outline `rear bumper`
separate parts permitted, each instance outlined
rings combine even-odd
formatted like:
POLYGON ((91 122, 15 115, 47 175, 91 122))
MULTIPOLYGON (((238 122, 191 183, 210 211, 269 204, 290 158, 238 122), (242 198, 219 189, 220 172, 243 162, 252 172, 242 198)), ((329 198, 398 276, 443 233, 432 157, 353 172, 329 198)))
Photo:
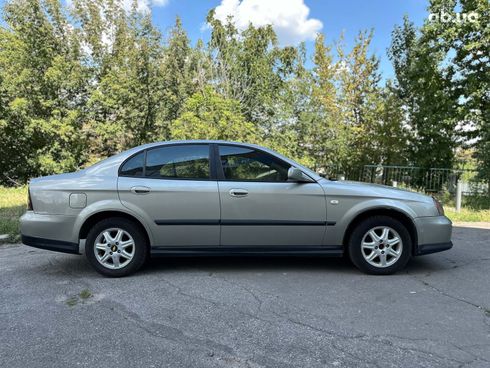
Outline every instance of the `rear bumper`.
POLYGON ((34 237, 23 235, 21 237, 23 244, 33 247, 47 250, 60 252, 74 254, 79 254, 79 245, 76 243, 67 242, 63 241, 34 237))
POLYGON ((20 228, 22 243, 29 246, 54 251, 76 254, 79 252, 78 238, 73 236, 74 223, 77 217, 72 216, 56 215, 38 214, 28 210, 20 219, 20 228))
POLYGON ((74 230, 74 226, 77 218, 76 216, 72 216, 53 214, 39 214, 32 211, 27 211, 20 219, 20 230, 21 234, 30 237, 46 239, 52 239, 56 241, 75 243, 78 243, 78 234, 75 235, 74 230))

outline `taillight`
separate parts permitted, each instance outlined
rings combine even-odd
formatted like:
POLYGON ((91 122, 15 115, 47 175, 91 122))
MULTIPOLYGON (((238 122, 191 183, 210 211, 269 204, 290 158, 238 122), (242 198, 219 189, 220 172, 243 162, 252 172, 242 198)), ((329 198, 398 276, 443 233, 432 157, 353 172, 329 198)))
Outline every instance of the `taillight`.
POLYGON ((31 210, 32 212, 33 208, 30 192, 30 190, 28 187, 28 197, 27 206, 27 210, 31 210))

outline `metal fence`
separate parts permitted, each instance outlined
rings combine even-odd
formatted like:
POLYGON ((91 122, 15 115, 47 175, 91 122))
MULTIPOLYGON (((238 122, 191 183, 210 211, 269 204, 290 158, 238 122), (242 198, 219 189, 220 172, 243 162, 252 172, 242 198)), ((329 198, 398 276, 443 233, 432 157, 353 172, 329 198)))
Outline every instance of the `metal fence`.
POLYGON ((432 193, 436 193, 446 191, 450 193, 455 193, 458 180, 462 182, 462 186, 463 194, 472 195, 484 195, 488 194, 488 183, 482 182, 477 180, 477 170, 459 169, 435 168, 426 169, 418 167, 406 166, 366 165, 365 165, 360 174, 359 181, 391 185, 432 193))

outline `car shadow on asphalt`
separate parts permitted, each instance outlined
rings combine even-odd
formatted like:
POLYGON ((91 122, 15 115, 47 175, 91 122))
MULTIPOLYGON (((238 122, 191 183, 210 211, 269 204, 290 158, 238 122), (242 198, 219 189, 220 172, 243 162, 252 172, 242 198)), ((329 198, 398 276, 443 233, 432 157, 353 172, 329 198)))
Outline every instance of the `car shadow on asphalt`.
POLYGON ((190 269, 211 272, 241 272, 245 271, 256 272, 319 272, 342 272, 351 273, 356 271, 346 258, 308 257, 286 257, 248 256, 244 257, 236 256, 207 256, 205 257, 182 257, 154 258, 150 259, 141 272, 146 273, 171 272, 185 271, 190 269))
MULTIPOLYGON (((241 273, 245 272, 258 273, 310 273, 336 274, 351 275, 363 275, 367 277, 379 277, 362 274, 346 257, 339 258, 317 257, 275 257, 253 256, 242 257, 236 256, 207 256, 205 257, 160 257, 151 259, 135 274, 129 277, 142 277, 152 275, 171 273, 199 272, 210 273, 241 273)), ((100 277, 84 257, 70 255, 58 254, 48 262, 38 265, 37 274, 68 274, 72 276, 94 278, 100 277)), ((404 270, 396 275, 414 275, 427 276, 433 273, 442 272, 459 266, 449 259, 435 256, 414 257, 404 270)))
MULTIPOLYGON (((276 256, 208 256, 206 257, 186 257, 152 258, 139 273, 147 274, 184 271, 189 269, 213 272, 237 272, 241 271, 262 272, 320 272, 325 273, 362 274, 352 264, 347 257, 330 258, 326 257, 288 256, 284 257, 276 256)), ((463 248, 476 247, 490 237, 490 230, 481 228, 455 227, 453 235, 454 247, 450 250, 440 253, 429 255, 413 257, 404 270, 396 275, 407 275, 428 276, 433 273, 444 272, 457 268, 469 261, 463 248)))
MULTIPOLYGON (((347 257, 338 258, 318 257, 274 257, 252 256, 243 257, 233 256, 222 257, 216 256, 208 257, 194 257, 154 258, 149 260, 142 270, 137 273, 150 274, 170 272, 183 272, 187 270, 198 270, 204 272, 218 272, 222 273, 245 272, 261 272, 265 273, 298 272, 333 274, 362 274, 350 261, 347 257)), ((413 257, 404 270, 396 274, 401 275, 406 274, 426 276, 435 272, 447 270, 456 267, 449 259, 443 259, 432 256, 426 257, 413 257)))
MULTIPOLYGON (((297 256, 207 256, 203 257, 160 257, 150 259, 144 267, 132 277, 160 274, 184 272, 189 271, 230 273, 235 272, 303 272, 347 274, 356 274, 363 275, 351 263, 347 257, 331 258, 327 257, 297 256)), ((429 276, 433 274, 446 272, 470 264, 481 256, 481 251, 488 249, 488 257, 490 257, 490 248, 485 246, 490 238, 490 229, 454 227, 453 236, 454 247, 450 250, 440 253, 412 258, 406 268, 396 275, 429 276)), ((39 272, 64 272, 79 276, 98 277, 97 273, 92 269, 84 257, 59 254, 48 259, 57 266, 58 270, 54 270, 47 265, 40 266, 39 272)), ((29 248, 29 252, 42 252, 29 248)), ((46 255, 54 253, 46 251, 46 255)))

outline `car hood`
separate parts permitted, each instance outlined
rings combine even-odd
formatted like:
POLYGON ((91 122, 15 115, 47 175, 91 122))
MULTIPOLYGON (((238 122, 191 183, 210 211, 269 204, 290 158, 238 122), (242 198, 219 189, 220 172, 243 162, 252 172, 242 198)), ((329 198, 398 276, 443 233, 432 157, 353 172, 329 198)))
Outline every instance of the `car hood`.
POLYGON ((324 187, 327 194, 355 196, 370 198, 387 198, 408 201, 412 201, 428 203, 432 203, 433 201, 432 197, 422 194, 407 190, 378 184, 349 181, 332 181, 325 179, 319 183, 324 187))

